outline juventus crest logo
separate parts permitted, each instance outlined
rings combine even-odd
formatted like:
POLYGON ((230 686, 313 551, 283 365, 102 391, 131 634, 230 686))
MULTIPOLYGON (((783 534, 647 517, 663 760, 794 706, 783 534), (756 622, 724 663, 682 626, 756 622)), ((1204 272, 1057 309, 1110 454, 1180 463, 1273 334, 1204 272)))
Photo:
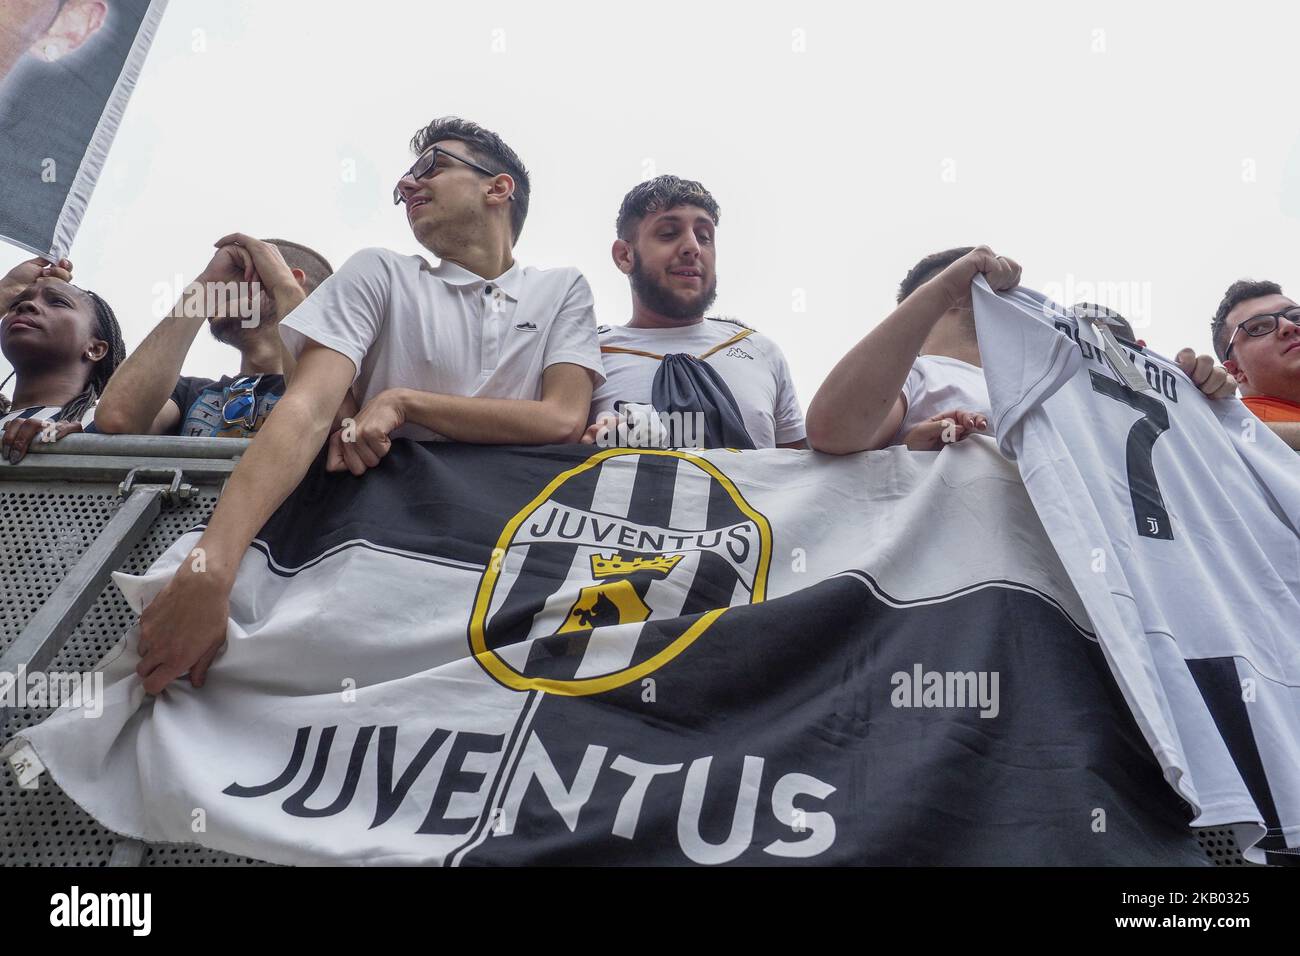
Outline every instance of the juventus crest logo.
POLYGON ((481 578, 470 625, 470 644, 476 660, 496 679, 512 689, 574 695, 605 692, 640 678, 687 649, 730 607, 764 600, 771 553, 771 527, 708 457, 680 451, 608 448, 558 476, 506 525, 497 543, 498 556, 481 578))

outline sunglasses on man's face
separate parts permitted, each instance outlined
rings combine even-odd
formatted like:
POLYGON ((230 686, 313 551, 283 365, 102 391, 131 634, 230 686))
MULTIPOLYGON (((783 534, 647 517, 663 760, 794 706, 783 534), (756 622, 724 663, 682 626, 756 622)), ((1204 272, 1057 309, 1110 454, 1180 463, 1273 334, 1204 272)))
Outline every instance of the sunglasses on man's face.
MULTIPOLYGON (((421 155, 416 162, 400 179, 410 176, 414 180, 418 181, 432 175, 436 167, 438 156, 443 155, 450 159, 455 160, 488 176, 493 176, 497 174, 474 162, 440 147, 435 146, 421 155)), ((406 201, 402 193, 399 180, 399 185, 394 187, 393 194, 394 204, 399 205, 406 201)), ((513 194, 509 197, 513 202, 513 194)))

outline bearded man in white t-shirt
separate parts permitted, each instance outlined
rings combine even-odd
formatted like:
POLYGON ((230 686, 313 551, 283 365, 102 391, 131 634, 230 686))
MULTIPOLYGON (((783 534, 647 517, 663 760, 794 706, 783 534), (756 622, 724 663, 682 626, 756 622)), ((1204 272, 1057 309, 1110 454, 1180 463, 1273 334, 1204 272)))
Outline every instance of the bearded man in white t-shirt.
MULTIPOLYGON (((953 248, 926 256, 912 267, 899 287, 897 309, 861 340, 833 369, 811 401, 807 420, 809 443, 815 450, 835 454, 847 454, 902 444, 913 450, 931 451, 976 434, 987 434, 990 410, 970 298, 971 281, 981 273, 996 293, 1019 285, 1021 266, 986 246, 953 248)), ((1209 357, 1187 348, 1179 352, 1175 361, 1202 391, 1213 398, 1231 395, 1236 387, 1230 376, 1209 357)))
POLYGON ((630 279, 633 316, 625 326, 599 328, 606 380, 593 394, 590 425, 583 441, 598 444, 654 444, 667 447, 806 448, 802 411, 785 358, 775 342, 735 320, 707 318, 705 314, 716 298, 718 203, 701 183, 664 175, 636 185, 624 198, 616 220, 616 236, 611 252, 616 267, 630 279), (655 441, 625 441, 628 434, 644 438, 649 430, 636 427, 648 413, 659 421, 655 441))
POLYGON ((198 544, 207 566, 201 573, 187 560, 148 607, 141 617, 139 674, 152 695, 184 673, 198 687, 225 639, 230 594, 239 564, 255 534, 297 485, 329 437, 327 466, 361 475, 388 454, 392 436, 503 444, 574 443, 585 431, 593 386, 603 381, 590 287, 576 269, 533 269, 516 264, 512 252, 528 210, 529 178, 520 158, 497 134, 459 118, 445 117, 419 131, 411 143, 417 163, 398 179, 393 195, 418 242, 441 260, 436 267, 420 257, 375 248, 359 251, 279 323, 280 335, 297 362, 285 391, 234 472, 198 544), (359 406, 331 436, 337 409, 359 406))

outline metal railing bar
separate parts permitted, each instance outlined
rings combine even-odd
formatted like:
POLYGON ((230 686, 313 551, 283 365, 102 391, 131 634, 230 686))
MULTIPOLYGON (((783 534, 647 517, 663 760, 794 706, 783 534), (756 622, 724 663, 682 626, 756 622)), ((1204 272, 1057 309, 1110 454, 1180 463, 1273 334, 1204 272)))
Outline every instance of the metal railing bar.
POLYGON ((233 459, 216 459, 137 457, 113 455, 30 455, 16 465, 0 464, 0 481, 35 481, 58 480, 85 482, 121 481, 133 469, 143 466, 159 469, 182 469, 187 482, 194 484, 217 484, 229 477, 238 462, 233 459))
POLYGON ((188 458, 227 459, 240 457, 251 443, 251 439, 184 437, 176 436, 74 434, 52 443, 33 442, 28 455, 51 456, 56 457, 68 455, 161 458, 188 458))

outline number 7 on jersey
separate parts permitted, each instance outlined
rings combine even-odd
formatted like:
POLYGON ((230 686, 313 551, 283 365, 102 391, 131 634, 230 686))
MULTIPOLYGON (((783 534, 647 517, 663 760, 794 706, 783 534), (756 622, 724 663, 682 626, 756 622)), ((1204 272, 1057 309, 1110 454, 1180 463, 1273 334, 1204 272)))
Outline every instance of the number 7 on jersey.
POLYGON ((1126 445, 1127 474, 1137 533, 1146 538, 1172 540, 1174 535, 1155 474, 1152 460, 1154 443, 1170 426, 1168 411, 1164 404, 1153 397, 1136 392, 1117 381, 1090 370, 1091 385, 1094 391, 1120 402, 1142 413, 1130 430, 1126 445))

